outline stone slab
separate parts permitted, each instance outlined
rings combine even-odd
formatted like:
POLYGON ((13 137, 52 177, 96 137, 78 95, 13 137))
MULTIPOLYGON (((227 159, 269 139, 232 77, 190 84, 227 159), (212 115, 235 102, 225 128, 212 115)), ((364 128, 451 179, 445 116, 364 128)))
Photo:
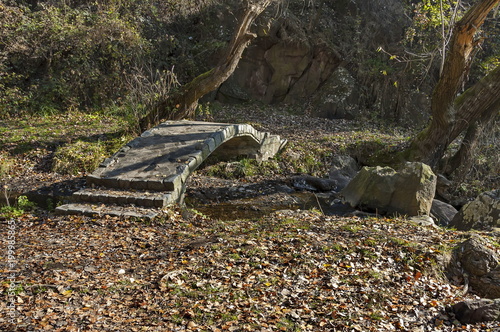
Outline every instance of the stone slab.
POLYGON ((160 210, 156 209, 140 208, 115 205, 96 205, 80 203, 74 203, 70 204, 66 204, 58 207, 55 210, 57 214, 79 214, 89 216, 113 216, 125 218, 131 217, 151 220, 160 214, 160 210))
POLYGON ((86 188, 74 193, 73 196, 75 202, 91 202, 96 203, 98 202, 116 204, 120 205, 133 204, 146 207, 162 207, 171 202, 167 202, 170 197, 170 193, 166 192, 142 191, 131 191, 115 189, 101 188, 86 188))

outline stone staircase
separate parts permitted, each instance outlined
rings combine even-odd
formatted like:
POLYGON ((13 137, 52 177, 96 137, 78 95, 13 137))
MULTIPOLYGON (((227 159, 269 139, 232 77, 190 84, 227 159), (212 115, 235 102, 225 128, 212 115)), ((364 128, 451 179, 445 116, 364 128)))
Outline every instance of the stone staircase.
POLYGON ((74 214, 144 218, 151 219, 157 216, 163 208, 182 201, 187 179, 196 168, 212 153, 220 157, 244 155, 262 160, 272 157, 287 143, 278 136, 259 132, 249 125, 239 125, 186 121, 169 121, 147 131, 121 148, 117 153, 103 162, 96 171, 87 176, 87 187, 73 194, 70 203, 57 207, 56 212, 62 214, 74 214))
MULTIPOLYGON (((156 180, 147 179, 143 180, 131 179, 126 179, 118 177, 100 177, 93 174, 87 176, 87 186, 89 187, 76 192, 72 196, 73 203, 66 204, 57 208, 55 211, 61 214, 81 214, 91 216, 97 215, 102 216, 106 215, 122 217, 131 217, 152 219, 160 213, 162 208, 173 204, 178 203, 184 190, 181 180, 183 171, 181 174, 177 174, 168 178, 156 180), (177 177, 180 184, 175 186, 177 177)), ((187 173, 184 176, 184 183, 187 178, 187 173)), ((99 169, 94 173, 99 173, 99 169)))

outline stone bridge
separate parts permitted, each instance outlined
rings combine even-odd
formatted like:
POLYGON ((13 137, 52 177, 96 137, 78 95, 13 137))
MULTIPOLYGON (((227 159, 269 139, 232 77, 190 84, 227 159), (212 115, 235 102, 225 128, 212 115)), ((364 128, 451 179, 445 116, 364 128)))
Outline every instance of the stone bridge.
POLYGON ((147 131, 124 146, 115 154, 106 160, 91 174, 87 176, 87 187, 73 194, 73 203, 60 206, 55 210, 62 214, 111 215, 154 218, 162 207, 181 202, 186 188, 186 181, 195 169, 211 154, 222 160, 243 156, 261 161, 273 157, 287 142, 278 136, 255 130, 252 126, 245 124, 229 124, 192 121, 167 121, 147 131))

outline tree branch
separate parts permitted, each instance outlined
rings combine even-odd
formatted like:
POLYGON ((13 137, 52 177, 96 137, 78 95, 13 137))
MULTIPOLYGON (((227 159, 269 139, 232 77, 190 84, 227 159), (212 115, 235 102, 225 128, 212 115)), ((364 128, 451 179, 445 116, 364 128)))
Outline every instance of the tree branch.
POLYGON ((500 0, 481 0, 470 9, 461 20, 457 22, 454 31, 451 41, 451 47, 446 57, 441 76, 439 81, 433 93, 431 107, 433 121, 436 121, 445 131, 455 119, 455 115, 453 107, 453 103, 459 90, 462 85, 465 73, 471 59, 471 55, 474 48, 474 35, 484 22, 488 14, 494 7, 500 3, 500 0))
POLYGON ((252 25, 255 20, 274 0, 258 0, 246 2, 246 7, 239 24, 234 33, 225 53, 221 58, 216 67, 207 72, 200 75, 184 86, 174 95, 158 104, 156 108, 146 115, 140 122, 141 129, 145 130, 157 124, 163 119, 179 119, 187 117, 193 117, 199 99, 203 96, 219 87, 222 83, 226 81, 236 68, 243 53, 246 48, 256 35, 250 31, 252 25))

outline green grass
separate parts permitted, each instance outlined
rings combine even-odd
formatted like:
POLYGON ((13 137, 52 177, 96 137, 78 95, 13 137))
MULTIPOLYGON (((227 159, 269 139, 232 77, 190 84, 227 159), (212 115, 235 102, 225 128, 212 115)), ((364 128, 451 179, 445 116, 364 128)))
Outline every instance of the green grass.
POLYGON ((0 177, 8 176, 15 166, 26 167, 32 160, 34 164, 41 158, 54 151, 53 170, 62 174, 74 174, 92 171, 103 159, 111 154, 133 137, 128 128, 128 124, 124 118, 118 115, 106 115, 99 113, 85 113, 78 111, 71 111, 64 114, 59 114, 48 116, 27 116, 15 119, 1 120, 0 127, 0 177))
POLYGON ((343 229, 347 231, 352 233, 356 233, 363 229, 364 228, 360 225, 355 225, 349 224, 341 227, 343 229))
POLYGON ((8 154, 2 151, 0 153, 0 178, 7 175, 10 171, 15 162, 15 160, 8 155, 8 154))
POLYGON ((124 120, 118 116, 106 116, 102 114, 93 113, 89 114, 78 111, 72 111, 62 114, 47 116, 29 116, 22 118, 4 120, 0 121, 0 145, 12 144, 28 146, 43 146, 55 144, 64 141, 71 141, 77 138, 89 137, 112 133, 121 132, 126 124, 124 120))

